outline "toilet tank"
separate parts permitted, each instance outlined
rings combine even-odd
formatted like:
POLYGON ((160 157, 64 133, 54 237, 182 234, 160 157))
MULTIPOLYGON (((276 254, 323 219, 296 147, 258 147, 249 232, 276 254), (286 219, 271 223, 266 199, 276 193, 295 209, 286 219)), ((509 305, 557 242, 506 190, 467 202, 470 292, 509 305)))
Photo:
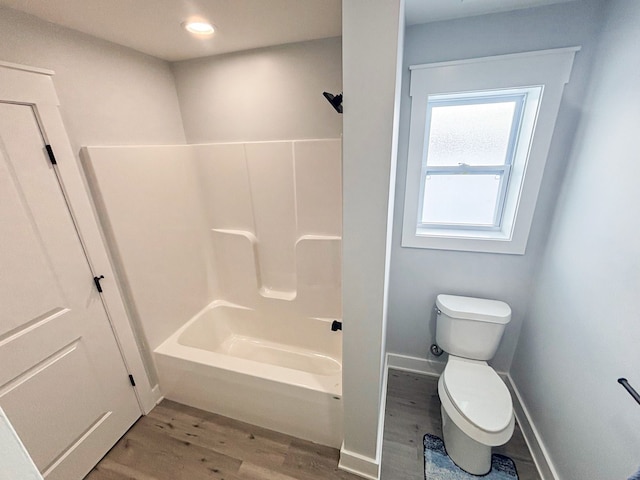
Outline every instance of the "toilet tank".
POLYGON ((441 294, 436 298, 436 306, 438 310, 436 329, 436 342, 440 348, 452 355, 477 360, 489 361, 495 354, 505 329, 511 318, 511 310, 508 304, 500 301, 441 294))

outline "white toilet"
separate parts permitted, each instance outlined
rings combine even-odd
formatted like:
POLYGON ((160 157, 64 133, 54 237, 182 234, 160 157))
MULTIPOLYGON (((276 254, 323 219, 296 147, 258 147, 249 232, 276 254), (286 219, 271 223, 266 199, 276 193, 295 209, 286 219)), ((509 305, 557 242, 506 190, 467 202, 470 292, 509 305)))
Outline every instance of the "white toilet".
POLYGON ((483 475, 491 470, 491 448, 506 443, 512 436, 515 423, 511 396, 504 382, 486 362, 494 356, 506 326, 511 318, 511 308, 505 303, 499 301, 441 294, 437 296, 436 304, 437 308, 436 344, 450 356, 438 383, 438 393, 442 404, 441 408, 445 449, 451 459, 462 469, 472 474, 483 475))

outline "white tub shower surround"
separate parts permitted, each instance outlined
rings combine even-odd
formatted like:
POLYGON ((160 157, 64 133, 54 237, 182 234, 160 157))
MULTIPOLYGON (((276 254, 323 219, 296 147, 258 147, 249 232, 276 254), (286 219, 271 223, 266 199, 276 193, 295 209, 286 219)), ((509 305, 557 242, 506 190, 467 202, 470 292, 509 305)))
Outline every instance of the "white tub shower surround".
POLYGON ((135 317, 139 318, 148 347, 153 350, 160 388, 166 398, 337 448, 342 443, 342 334, 331 330, 332 321, 341 317, 341 141, 319 140, 152 147, 87 147, 84 152, 85 166, 99 213, 135 317))

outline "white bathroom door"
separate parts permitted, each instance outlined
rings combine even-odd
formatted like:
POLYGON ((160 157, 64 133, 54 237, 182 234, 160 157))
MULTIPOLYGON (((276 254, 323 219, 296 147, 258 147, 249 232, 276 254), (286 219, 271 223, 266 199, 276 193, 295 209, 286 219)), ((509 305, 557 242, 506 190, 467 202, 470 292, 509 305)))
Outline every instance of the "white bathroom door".
POLYGON ((47 480, 80 480, 86 474, 140 416, 141 412, 113 331, 98 291, 54 166, 49 159, 34 107, 28 105, 0 102, 0 403, 39 470, 47 480))

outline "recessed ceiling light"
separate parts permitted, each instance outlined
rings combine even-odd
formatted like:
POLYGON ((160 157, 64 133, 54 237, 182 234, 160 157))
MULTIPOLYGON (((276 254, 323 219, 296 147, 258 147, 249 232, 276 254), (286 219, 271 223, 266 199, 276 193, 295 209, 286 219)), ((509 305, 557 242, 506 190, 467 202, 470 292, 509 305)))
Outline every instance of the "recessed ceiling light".
POLYGON ((198 35, 202 35, 206 36, 214 34, 214 27, 210 23, 202 21, 191 21, 189 22, 184 22, 183 25, 185 29, 191 33, 198 35))

